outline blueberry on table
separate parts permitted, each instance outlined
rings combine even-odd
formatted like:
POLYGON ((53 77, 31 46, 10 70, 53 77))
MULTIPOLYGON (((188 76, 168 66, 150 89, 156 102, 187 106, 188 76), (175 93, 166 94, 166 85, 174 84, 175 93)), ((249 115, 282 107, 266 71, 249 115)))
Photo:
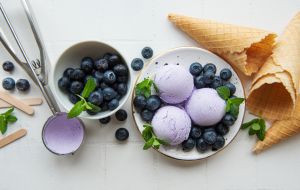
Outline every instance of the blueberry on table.
POLYGON ((109 115, 108 117, 107 117, 100 119, 99 120, 100 123, 103 124, 108 124, 110 122, 111 118, 109 115))
POLYGON ((94 66, 94 62, 92 58, 88 57, 84 57, 81 62, 80 67, 84 72, 88 74, 91 73, 92 73, 94 66))
POLYGON ((143 67, 144 63, 142 59, 138 58, 134 58, 131 63, 131 66, 134 71, 140 71, 143 67))
POLYGON ((68 68, 63 72, 63 76, 68 78, 71 79, 71 75, 73 71, 74 73, 74 69, 72 68, 68 68))
POLYGON ((204 81, 204 77, 202 76, 198 76, 194 78, 194 84, 197 89, 198 89, 206 87, 206 83, 204 81))
POLYGON ((208 85, 213 83, 215 76, 215 74, 211 71, 209 70, 203 74, 203 77, 204 83, 208 85))
POLYGON ((16 85, 17 89, 21 91, 26 91, 30 88, 30 84, 28 80, 26 79, 19 79, 18 81, 17 79, 16 85))
POLYGON ((125 121, 127 118, 127 112, 123 109, 119 109, 121 110, 118 110, 115 114, 116 119, 119 121, 125 121))
POLYGON ((208 150, 209 145, 205 142, 203 138, 199 138, 201 139, 197 139, 196 142, 196 149, 200 152, 202 153, 208 150))
POLYGON ((9 72, 13 71, 14 69, 14 64, 10 61, 5 61, 2 66, 3 70, 9 72))
POLYGON ((223 81, 219 76, 215 76, 213 81, 211 85, 211 87, 215 89, 223 85, 223 81))
POLYGON ((89 102, 95 105, 99 106, 101 105, 103 101, 103 97, 102 93, 99 92, 99 91, 95 91, 91 93, 88 98, 88 102, 89 102))
POLYGON ((230 95, 232 96, 236 91, 236 89, 235 84, 234 86, 231 82, 227 82, 223 85, 227 87, 228 87, 230 91, 230 95))
POLYGON ((189 136, 194 139, 196 139, 200 138, 202 133, 200 128, 198 127, 193 126, 191 129, 190 134, 189 136))
POLYGON ((146 108, 151 111, 155 111, 156 110, 160 107, 161 103, 161 101, 159 97, 160 96, 154 95, 152 95, 147 99, 146 104, 146 108))
POLYGON ((5 78, 2 82, 2 87, 6 90, 13 90, 15 87, 15 83, 14 79, 13 79, 9 77, 5 78))
POLYGON ((217 68, 216 70, 216 66, 215 65, 211 63, 207 63, 203 68, 204 73, 208 71, 210 71, 214 73, 215 75, 217 68))
POLYGON ((207 144, 211 145, 215 143, 216 141, 217 135, 215 131, 213 130, 209 130, 211 131, 204 131, 203 135, 203 139, 207 144))
POLYGON ((149 122, 153 119, 154 113, 151 111, 146 109, 141 112, 141 116, 144 121, 149 122))
POLYGON ((71 80, 82 81, 84 80, 85 76, 85 75, 84 71, 78 68, 76 69, 74 69, 74 70, 70 75, 71 80))
POLYGON ((58 80, 58 85, 61 90, 63 90, 68 91, 70 87, 71 83, 70 79, 67 77, 63 77, 58 80))
POLYGON ((93 74, 94 78, 98 79, 98 82, 101 83, 103 81, 104 77, 104 73, 99 71, 95 71, 93 74))
POLYGON ((153 56, 153 52, 152 48, 149 47, 145 47, 143 48, 141 53, 144 58, 147 59, 151 58, 153 56))
POLYGON ((216 132, 220 135, 224 136, 225 135, 229 132, 229 127, 225 125, 221 122, 217 124, 215 128, 216 132))
POLYGON ((103 94, 104 100, 109 101, 116 97, 117 96, 117 92, 112 88, 111 87, 107 87, 102 90, 103 94))
POLYGON ((119 83, 117 86, 117 92, 121 95, 125 95, 127 93, 128 89, 127 88, 127 84, 125 83, 119 83))
POLYGON ((116 139, 120 141, 124 141, 128 139, 129 135, 129 133, 127 129, 123 128, 120 128, 116 130, 115 135, 116 139))
POLYGON ((115 73, 111 70, 107 70, 106 72, 105 70, 104 77, 104 82, 107 84, 111 84, 115 83, 116 79, 116 77, 115 73))
POLYGON ((128 76, 117 76, 117 82, 122 83, 127 83, 128 79, 128 76))
POLYGON ((214 151, 218 150, 224 146, 225 144, 225 140, 223 136, 219 135, 218 135, 216 139, 216 141, 212 146, 212 150, 214 151))
POLYGON ((107 70, 109 66, 108 64, 108 60, 106 59, 97 59, 94 64, 95 69, 99 70, 97 71, 101 71, 103 72, 107 70))
POLYGON ((147 103, 147 102, 146 98, 142 95, 138 95, 137 97, 136 95, 133 101, 133 103, 134 107, 138 110, 140 110, 144 109, 147 103))
POLYGON ((70 89, 69 91, 74 94, 80 94, 82 91, 84 87, 83 83, 78 81, 73 81, 71 84, 70 89))
POLYGON ((221 70, 220 73, 220 77, 224 80, 228 80, 232 77, 232 73, 231 70, 230 70, 226 68, 225 68, 221 70))
POLYGON ((231 126, 235 123, 236 119, 235 117, 228 113, 226 113, 224 117, 222 119, 222 123, 226 126, 231 126))
POLYGON ((69 92, 68 97, 71 103, 76 104, 80 99, 77 95, 70 93, 69 92))
POLYGON ((189 70, 192 75, 197 76, 201 74, 202 70, 202 65, 200 63, 196 62, 194 64, 193 62, 190 66, 189 70))
POLYGON ((195 147, 195 143, 196 144, 194 139, 192 138, 188 138, 187 140, 183 141, 181 145, 182 145, 182 150, 186 152, 190 151, 195 147))
POLYGON ((109 110, 113 110, 117 108, 119 105, 119 100, 115 98, 116 99, 112 99, 108 104, 108 108, 109 110))

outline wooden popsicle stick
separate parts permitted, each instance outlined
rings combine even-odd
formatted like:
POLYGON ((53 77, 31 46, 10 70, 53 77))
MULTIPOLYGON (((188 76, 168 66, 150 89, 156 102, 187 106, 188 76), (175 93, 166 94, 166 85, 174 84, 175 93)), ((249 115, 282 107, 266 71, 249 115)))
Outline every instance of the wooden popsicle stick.
POLYGON ((12 96, 5 92, 1 91, 0 92, 0 99, 1 99, 15 107, 28 114, 29 115, 33 115, 34 113, 34 109, 31 107, 27 105, 21 101, 12 96))
POLYGON ((1 148, 19 139, 27 134, 27 130, 25 129, 21 129, 17 131, 12 133, 13 134, 10 134, 7 136, 1 139, 0 140, 0 148, 1 148))
MULTIPOLYGON (((28 98, 24 99, 20 99, 20 101, 21 101, 27 105, 32 106, 41 105, 43 102, 44 101, 40 98, 28 98)), ((0 99, 0 108, 7 108, 12 107, 12 105, 0 99)))

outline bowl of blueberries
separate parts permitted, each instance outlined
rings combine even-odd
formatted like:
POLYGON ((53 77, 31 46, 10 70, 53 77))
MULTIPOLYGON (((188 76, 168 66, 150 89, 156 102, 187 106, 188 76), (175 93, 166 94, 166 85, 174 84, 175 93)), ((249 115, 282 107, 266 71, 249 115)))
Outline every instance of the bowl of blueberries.
POLYGON ((131 85, 131 76, 129 67, 123 56, 116 49, 109 45, 98 41, 87 41, 85 42, 81 42, 74 45, 65 50, 58 59, 52 73, 52 78, 51 82, 54 89, 54 94, 59 103, 62 105, 67 112, 71 110, 76 103, 80 100, 80 96, 88 80, 92 79, 96 82, 96 87, 93 92, 92 91, 86 99, 86 101, 99 107, 100 109, 96 111, 91 110, 87 110, 81 113, 78 117, 89 119, 100 119, 105 118, 113 114, 123 106, 130 95, 131 85))

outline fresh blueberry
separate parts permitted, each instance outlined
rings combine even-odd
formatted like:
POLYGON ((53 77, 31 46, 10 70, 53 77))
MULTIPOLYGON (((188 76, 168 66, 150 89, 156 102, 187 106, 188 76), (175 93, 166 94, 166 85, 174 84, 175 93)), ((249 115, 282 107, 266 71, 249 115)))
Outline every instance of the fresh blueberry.
POLYGON ((81 62, 80 67, 84 72, 88 74, 92 72, 94 67, 94 62, 92 58, 88 57, 84 57, 81 62))
POLYGON ((63 77, 58 80, 58 85, 61 90, 63 90, 68 91, 68 90, 70 87, 71 83, 70 79, 66 77, 63 77))
POLYGON ((211 145, 215 143, 216 141, 217 135, 215 131, 213 130, 209 130, 211 131, 204 131, 203 136, 204 141, 208 144, 211 145))
POLYGON ((204 73, 208 71, 210 71, 214 73, 215 75, 217 68, 216 70, 216 66, 215 65, 211 63, 207 63, 203 68, 204 73))
POLYGON ((202 153, 208 150, 209 145, 205 142, 203 138, 199 138, 201 139, 197 139, 196 142, 196 147, 198 151, 202 153))
POLYGON ((215 128, 216 132, 220 135, 224 136, 225 135, 229 132, 229 127, 225 125, 222 123, 218 123, 215 128))
POLYGON ((195 126, 194 125, 191 129, 190 133, 190 137, 196 139, 200 138, 202 133, 200 128, 195 126))
POLYGON ((129 135, 129 133, 127 129, 123 128, 120 128, 116 130, 115 134, 115 138, 120 141, 124 141, 128 139, 129 135))
POLYGON ((134 107, 139 111, 140 111, 146 107, 147 101, 145 97, 141 95, 138 95, 137 97, 136 95, 133 101, 134 107))
POLYGON ((116 119, 119 121, 125 121, 127 118, 127 112, 123 109, 119 109, 121 110, 118 110, 115 114, 116 119))
POLYGON ((119 56, 114 54, 115 55, 112 55, 108 58, 109 62, 110 69, 111 68, 113 68, 116 64, 121 62, 121 60, 119 56))
POLYGON ((160 107, 161 103, 161 101, 159 97, 160 96, 154 95, 152 95, 147 99, 146 104, 146 108, 151 111, 155 111, 156 110, 160 107))
POLYGON ((131 63, 131 65, 132 69, 136 71, 140 71, 143 67, 144 63, 142 59, 138 58, 134 58, 131 63))
POLYGON ((141 116, 144 121, 149 122, 151 121, 154 115, 155 114, 151 111, 146 109, 141 112, 141 116))
POLYGON ((104 82, 107 84, 111 84, 115 83, 116 79, 116 77, 115 73, 111 70, 107 70, 106 72, 105 70, 104 77, 104 82))
POLYGON ((103 72, 107 70, 109 65, 108 64, 108 60, 104 59, 99 59, 95 61, 94 66, 97 70, 103 72))
POLYGON ((231 70, 230 70, 226 68, 225 68, 221 70, 220 73, 220 77, 224 80, 228 80, 232 77, 232 73, 231 70))
POLYGON ((117 92, 121 95, 125 95, 126 94, 128 89, 127 88, 127 84, 123 83, 119 83, 117 86, 117 92))
POLYGON ((123 64, 118 64, 114 66, 113 69, 114 73, 118 76, 127 76, 128 74, 128 68, 123 64))
POLYGON ((122 83, 127 83, 128 79, 128 76, 117 76, 117 82, 122 83))
POLYGON ((14 70, 14 64, 10 61, 5 61, 2 66, 4 71, 10 72, 14 70))
POLYGON ((71 84, 70 88, 70 92, 74 94, 80 94, 82 91, 84 87, 83 83, 78 81, 73 81, 71 84))
POLYGON ((197 89, 203 88, 207 86, 206 85, 204 81, 204 77, 202 76, 198 76, 194 78, 194 84, 197 89))
POLYGON ((5 78, 2 82, 2 87, 6 90, 13 90, 15 87, 15 83, 14 79, 13 79, 9 77, 5 78))
POLYGON ((26 91, 30 88, 30 84, 28 80, 26 79, 19 79, 18 81, 17 79, 16 85, 17 89, 21 91, 26 91))
POLYGON ((104 59, 109 60, 110 56, 112 56, 112 54, 110 53, 105 53, 103 56, 104 59))
POLYGON ((211 85, 211 87, 215 89, 223 85, 223 81, 222 80, 219 76, 215 76, 213 81, 211 85))
POLYGON ((76 68, 78 69, 74 69, 74 70, 71 74, 71 79, 74 80, 79 81, 83 81, 85 77, 85 72, 84 74, 83 70, 76 68))
POLYGON ((235 117, 228 113, 226 113, 222 120, 222 123, 226 126, 231 126, 235 123, 236 119, 235 117))
POLYGON ((116 97, 117 96, 117 92, 112 88, 111 87, 107 87, 102 90, 103 94, 103 96, 104 100, 109 101, 116 97))
POLYGON ((194 64, 193 62, 190 66, 189 70, 192 75, 197 76, 201 74, 202 70, 202 65, 200 63, 196 62, 194 64))
POLYGON ((99 112, 95 112, 91 110, 86 110, 86 112, 90 115, 95 115, 99 112))
POLYGON ((102 104, 103 100, 103 94, 98 91, 95 91, 91 93, 88 98, 88 102, 89 102, 95 105, 100 106, 102 104))
POLYGON ((101 82, 100 84, 100 88, 103 89, 109 87, 105 82, 101 82))
POLYGON ((78 96, 72 93, 69 93, 68 96, 71 103, 76 104, 80 99, 78 96))
POLYGON ((230 91, 230 95, 232 96, 236 91, 236 89, 235 84, 234 86, 231 82, 227 82, 223 85, 227 87, 228 87, 230 91))
POLYGON ((94 77, 94 78, 98 79, 98 82, 101 83, 103 81, 104 77, 104 73, 99 71, 95 71, 93 75, 94 77))
POLYGON ((99 120, 100 123, 103 124, 108 124, 110 122, 111 118, 109 115, 108 117, 107 117, 100 119, 99 120))
POLYGON ((145 47, 143 48, 141 53, 144 58, 147 59, 151 58, 153 56, 153 52, 152 48, 149 47, 145 47))
POLYGON ((211 71, 209 70, 203 74, 203 79, 205 84, 209 84, 208 85, 213 83, 215 76, 215 74, 211 71))
POLYGON ((100 106, 102 112, 103 111, 108 111, 109 110, 108 107, 108 103, 104 101, 100 106))
POLYGON ((212 150, 214 151, 218 150, 224 146, 225 144, 225 140, 223 136, 219 135, 218 135, 216 139, 216 141, 212 146, 212 150))
POLYGON ((182 150, 186 152, 191 151, 195 146, 195 140, 192 138, 188 138, 187 140, 183 141, 181 145, 182 145, 182 150))
POLYGON ((112 99, 108 104, 108 106, 109 110, 113 110, 117 108, 119 105, 119 100, 117 99, 112 99))
POLYGON ((71 79, 71 75, 73 71, 74 73, 74 69, 72 68, 68 68, 63 72, 63 76, 68 78, 71 79))

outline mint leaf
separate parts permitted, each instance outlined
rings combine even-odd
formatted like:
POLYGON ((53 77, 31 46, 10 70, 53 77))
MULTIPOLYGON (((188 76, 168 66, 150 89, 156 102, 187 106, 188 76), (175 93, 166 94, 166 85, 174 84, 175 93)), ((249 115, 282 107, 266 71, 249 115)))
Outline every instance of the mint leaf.
POLYGON ((152 138, 148 140, 144 145, 143 149, 146 150, 152 147, 154 140, 154 138, 152 138))
POLYGON ((251 129, 252 129, 257 132, 261 129, 261 127, 258 123, 254 123, 251 125, 251 129))
POLYGON ((258 139, 261 141, 263 141, 265 137, 266 132, 266 128, 265 121, 262 119, 261 118, 258 122, 261 127, 258 133, 257 134, 258 139))
POLYGON ((69 112, 67 116, 69 117, 67 118, 73 118, 79 116, 81 113, 82 112, 85 110, 85 105, 84 107, 85 101, 83 100, 81 100, 77 102, 69 112))
POLYGON ((230 89, 228 87, 224 86, 221 86, 216 89, 219 95, 222 99, 227 100, 230 96, 230 89))
POLYGON ((151 79, 147 78, 145 79, 141 82, 136 85, 135 89, 136 95, 144 95, 147 99, 151 94, 151 88, 153 84, 153 81, 151 79))
POLYGON ((96 87, 96 83, 93 78, 89 78, 87 82, 88 83, 86 83, 81 96, 84 98, 88 98, 89 95, 94 91, 96 87))
POLYGON ((244 102, 244 98, 234 97, 235 98, 231 98, 227 101, 229 101, 233 104, 238 105, 242 104, 244 102))
POLYGON ((6 117, 10 115, 14 110, 14 107, 11 108, 4 113, 3 113, 5 116, 6 117))
POLYGON ((231 115, 232 115, 237 118, 239 113, 239 106, 235 104, 232 104, 230 108, 230 111, 229 111, 231 115))
POLYGON ((151 148, 149 147, 153 147, 155 149, 159 149, 159 148, 162 143, 162 145, 166 145, 168 144, 164 141, 156 137, 156 135, 154 134, 152 126, 149 124, 145 124, 143 125, 144 129, 142 132, 143 139, 144 139, 146 143, 144 145, 143 149, 145 150, 151 148))
POLYGON ((152 145, 154 149, 159 149, 159 148, 161 144, 160 143, 157 139, 156 137, 153 142, 153 145, 152 145))
POLYGON ((159 90, 156 84, 153 82, 153 86, 156 93, 159 93, 159 90))
POLYGON ((226 106, 225 111, 228 112, 229 112, 231 107, 231 103, 229 99, 226 103, 226 106))
POLYGON ((254 119, 250 121, 243 124, 242 123, 241 129, 245 129, 252 125, 254 123, 256 123, 260 120, 256 118, 257 119, 254 119))
POLYGON ((142 132, 143 139, 147 142, 148 141, 152 138, 153 134, 152 136, 152 128, 148 126, 149 127, 145 127, 145 128, 142 132))
MULTIPOLYGON (((89 107, 89 111, 90 110, 93 112, 100 112, 101 110, 101 108, 89 102, 88 102, 85 104, 89 107)), ((86 108, 88 109, 87 106, 86 108)))
POLYGON ((242 129, 246 129, 246 128, 250 127, 248 133, 249 135, 253 135, 256 134, 257 138, 262 141, 264 140, 266 132, 266 127, 265 122, 264 120, 260 118, 261 119, 255 118, 257 119, 254 119, 248 122, 244 123, 241 127, 242 129))
POLYGON ((156 139, 159 143, 163 145, 167 145, 168 143, 163 140, 156 138, 156 139))
POLYGON ((1 114, 0 117, 0 130, 3 135, 7 130, 7 122, 6 118, 4 114, 1 114))
POLYGON ((13 123, 17 121, 17 118, 15 116, 11 115, 10 115, 6 117, 7 122, 9 123, 13 123))

